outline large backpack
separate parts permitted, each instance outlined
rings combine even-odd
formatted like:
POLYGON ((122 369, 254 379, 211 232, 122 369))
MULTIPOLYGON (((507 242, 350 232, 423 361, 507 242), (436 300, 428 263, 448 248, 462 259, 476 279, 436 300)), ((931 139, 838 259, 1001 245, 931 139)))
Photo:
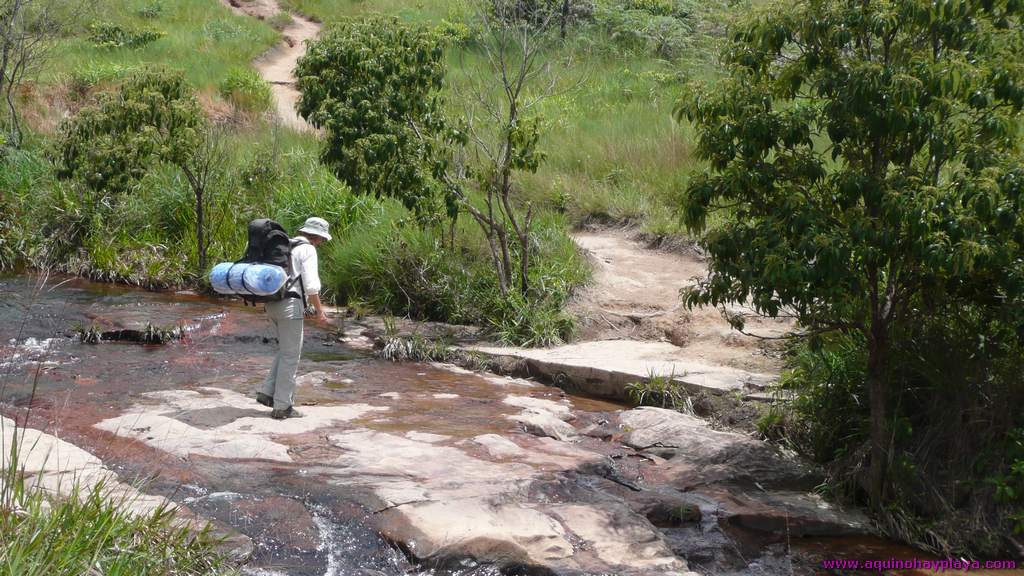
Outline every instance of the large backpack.
POLYGON ((247 295, 242 297, 245 303, 254 305, 258 302, 263 303, 283 300, 295 283, 299 281, 304 309, 306 305, 306 296, 301 274, 296 274, 292 266, 291 252, 293 247, 306 242, 305 238, 291 239, 283 227, 275 221, 268 219, 255 219, 248 224, 248 243, 244 256, 237 262, 242 263, 257 263, 275 265, 284 269, 288 274, 289 278, 278 292, 272 295, 266 296, 247 295))

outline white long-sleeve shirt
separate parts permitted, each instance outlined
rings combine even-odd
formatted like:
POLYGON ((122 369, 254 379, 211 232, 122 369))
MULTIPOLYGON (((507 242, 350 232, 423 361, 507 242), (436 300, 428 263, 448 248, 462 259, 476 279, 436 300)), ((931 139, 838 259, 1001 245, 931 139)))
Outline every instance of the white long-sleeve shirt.
POLYGON ((294 246, 291 251, 292 264, 292 268, 294 275, 302 277, 302 287, 304 287, 306 295, 311 295, 318 294, 321 288, 321 283, 318 272, 318 257, 315 247, 307 241, 294 246))

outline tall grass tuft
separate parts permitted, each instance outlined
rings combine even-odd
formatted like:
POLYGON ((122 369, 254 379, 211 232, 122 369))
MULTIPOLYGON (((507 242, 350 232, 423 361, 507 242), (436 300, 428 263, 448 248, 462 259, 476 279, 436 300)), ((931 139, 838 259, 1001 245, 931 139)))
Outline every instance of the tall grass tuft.
POLYGON ((5 465, 0 474, 0 576, 102 575, 107 576, 183 576, 234 573, 233 569, 217 550, 216 541, 207 529, 195 534, 175 521, 175 513, 171 508, 161 507, 148 514, 135 516, 127 512, 126 501, 112 496, 102 482, 83 490, 76 482, 69 498, 52 498, 28 477, 19 463, 22 449, 31 447, 21 445, 19 431, 15 429, 10 447, 5 447, 5 465))

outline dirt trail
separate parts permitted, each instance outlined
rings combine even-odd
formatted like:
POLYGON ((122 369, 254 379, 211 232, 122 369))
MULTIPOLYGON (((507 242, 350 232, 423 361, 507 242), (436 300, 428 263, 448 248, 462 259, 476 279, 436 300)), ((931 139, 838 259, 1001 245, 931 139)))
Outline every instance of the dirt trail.
MULTIPOLYGON (((299 15, 291 13, 292 21, 282 32, 284 41, 254 62, 255 68, 265 80, 271 84, 274 97, 277 116, 283 124, 295 130, 312 131, 313 127, 296 114, 295 107, 299 97, 293 72, 298 60, 305 52, 306 42, 315 38, 319 33, 322 25, 299 15)), ((263 20, 270 18, 282 11, 276 0, 221 0, 235 13, 263 20)))
MULTIPOLYGON (((710 364, 763 373, 777 372, 781 365, 765 340, 742 334, 732 329, 716 308, 685 309, 680 298, 680 289, 692 285, 708 271, 703 260, 695 251, 684 253, 649 249, 622 231, 579 232, 573 239, 589 255, 594 266, 594 281, 573 303, 573 311, 581 318, 582 340, 611 340, 666 341, 677 347, 672 356, 710 364)), ((779 336, 792 329, 791 321, 749 317, 745 331, 762 336, 779 336)), ((730 311, 749 313, 749 310, 733 307, 730 311)))

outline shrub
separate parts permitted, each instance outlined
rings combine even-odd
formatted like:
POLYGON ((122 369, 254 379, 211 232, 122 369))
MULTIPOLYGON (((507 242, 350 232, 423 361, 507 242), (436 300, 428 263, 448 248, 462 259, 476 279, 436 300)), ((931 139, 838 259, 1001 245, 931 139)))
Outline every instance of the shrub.
POLYGON ((117 62, 98 62, 90 61, 77 68, 68 75, 67 82, 68 87, 71 92, 80 96, 86 95, 89 91, 97 86, 118 81, 130 76, 138 71, 138 67, 117 62))
POLYGON ((243 40, 252 38, 246 38, 251 35, 247 29, 229 20, 223 19, 214 19, 205 23, 203 27, 203 34, 212 41, 219 42, 231 40, 243 40))
POLYGON ((181 164, 194 153, 205 118, 191 89, 180 74, 157 69, 135 74, 121 86, 117 94, 108 94, 95 105, 87 107, 61 125, 61 132, 56 146, 57 176, 63 178, 74 178, 100 194, 121 193, 159 162, 181 164))
POLYGON ((461 22, 454 22, 444 19, 436 28, 436 33, 450 45, 464 47, 472 45, 477 39, 477 33, 465 23, 461 22))
POLYGON ((995 490, 995 497, 996 501, 1011 508, 1009 516, 1014 534, 1024 534, 1024 428, 1015 428, 1007 434, 1005 456, 1007 463, 1006 470, 987 479, 992 484, 995 490))
POLYGON ((652 12, 650 8, 641 9, 618 5, 603 7, 597 14, 597 23, 604 31, 614 46, 629 53, 648 53, 665 59, 672 60, 681 57, 690 46, 693 38, 693 30, 689 22, 674 15, 666 15, 652 12))
POLYGON ((158 18, 163 14, 165 7, 162 0, 154 0, 139 8, 136 13, 140 18, 149 19, 154 19, 158 18))
POLYGON ((546 217, 536 223, 537 266, 531 270, 531 283, 535 287, 528 303, 518 292, 502 297, 495 277, 491 271, 482 233, 468 222, 457 229, 457 249, 453 249, 439 239, 441 235, 433 229, 394 223, 402 212, 394 203, 385 203, 378 214, 371 214, 342 239, 328 246, 325 284, 336 288, 339 302, 362 302, 377 310, 418 319, 482 325, 495 339, 514 345, 538 346, 559 343, 571 338, 575 328, 574 320, 562 310, 575 287, 587 280, 587 269, 564 230, 564 220, 546 217))
POLYGON ((10 444, 4 443, 4 466, 0 473, 0 559, 4 574, 24 576, 48 576, 52 574, 91 574, 147 576, 167 575, 192 576, 223 573, 230 570, 229 564, 216 548, 217 541, 207 528, 195 533, 179 522, 173 509, 161 507, 146 515, 132 515, 118 491, 100 483, 87 490, 73 490, 68 498, 52 499, 42 487, 34 485, 32 475, 25 475, 19 464, 19 446, 30 448, 29 443, 21 441, 20 430, 15 430, 10 444))
POLYGON ((253 114, 261 114, 271 109, 273 97, 270 85, 255 71, 249 68, 233 68, 221 82, 219 86, 219 91, 222 97, 233 105, 236 109, 253 114))
MULTIPOLYGON (((889 377, 898 387, 892 398, 890 449, 893 461, 887 479, 891 484, 892 500, 879 520, 889 533, 941 554, 999 556, 1006 554, 1004 535, 1024 528, 1024 421, 1018 407, 1024 403, 1024 386, 1019 375, 1019 361, 1024 355, 1013 323, 987 318, 969 304, 915 305, 917 318, 911 327, 897 332, 889 377)), ((826 465, 830 477, 829 488, 842 495, 855 497, 864 483, 863 464, 868 452, 869 422, 866 381, 867 353, 863 337, 832 335, 813 343, 805 342, 793 347, 789 359, 791 369, 780 382, 792 399, 774 406, 758 425, 767 436, 783 440, 799 452, 826 465)))
POLYGON ((784 438, 802 453, 821 463, 841 461, 860 446, 867 437, 867 410, 864 381, 866 370, 866 358, 863 340, 852 336, 836 335, 811 344, 807 342, 796 344, 790 352, 789 369, 780 381, 781 389, 794 394, 792 399, 784 410, 776 406, 761 424, 763 433, 769 437, 784 438))
POLYGON ((626 0, 625 5, 626 9, 643 11, 655 16, 666 16, 685 17, 686 12, 680 9, 674 0, 626 0))
POLYGON ((440 212, 442 190, 433 173, 443 161, 438 140, 445 126, 438 96, 445 70, 441 39, 431 30, 405 24, 394 18, 379 18, 351 21, 332 29, 311 44, 295 70, 301 97, 296 108, 302 117, 327 133, 321 159, 358 194, 397 198, 408 208, 426 217, 440 212))
POLYGON ((525 22, 533 26, 545 24, 551 27, 565 28, 591 19, 595 9, 595 4, 590 0, 491 0, 490 5, 491 10, 496 18, 509 22, 525 22))
POLYGON ((627 393, 631 401, 640 406, 655 406, 675 409, 688 414, 694 414, 693 405, 688 392, 676 380, 675 372, 665 375, 651 371, 647 380, 631 383, 626 386, 627 393))
POLYGON ((139 48, 162 38, 165 34, 159 31, 151 30, 132 30, 117 24, 99 22, 90 25, 90 41, 97 47, 110 49, 126 47, 131 48, 139 48))

